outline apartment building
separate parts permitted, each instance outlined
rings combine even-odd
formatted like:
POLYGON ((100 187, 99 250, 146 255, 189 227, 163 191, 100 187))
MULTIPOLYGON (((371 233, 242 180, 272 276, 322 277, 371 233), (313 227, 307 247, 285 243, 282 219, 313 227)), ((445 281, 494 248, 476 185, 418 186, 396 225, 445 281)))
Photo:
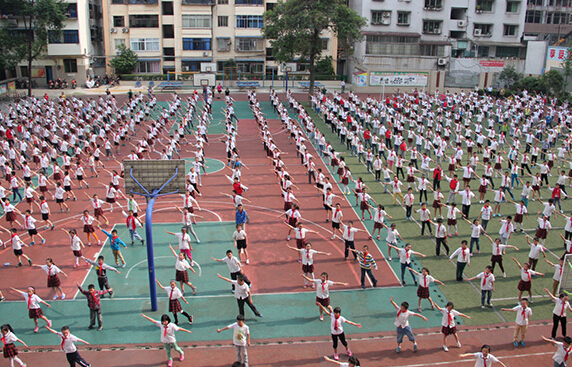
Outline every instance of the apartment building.
POLYGON ((564 44, 564 38, 569 38, 572 31, 572 0, 528 0, 525 19, 525 39, 530 40, 542 40, 546 41, 551 45, 557 45, 568 46, 568 44, 564 44))
MULTIPOLYGON (((234 60, 237 72, 250 73, 280 73, 279 64, 273 59, 270 42, 262 38, 263 12, 276 6, 278 0, 103 0, 104 34, 106 48, 105 53, 107 59, 113 58, 119 44, 125 44, 138 54, 139 60, 135 73, 164 74, 171 71, 182 72, 199 72, 201 63, 216 63, 218 72, 222 73, 229 60, 234 60)), ((337 55, 337 44, 332 37, 324 37, 324 45, 325 53, 333 56, 337 55)))
MULTIPOLYGON (((64 27, 60 36, 50 35, 49 40, 45 54, 33 62, 32 69, 28 70, 28 62, 22 62, 13 70, 6 70, 5 77, 27 78, 31 73, 33 80, 39 87, 46 86, 49 80, 60 78, 65 79, 69 82, 74 78, 81 86, 86 80, 89 75, 93 75, 98 67, 102 71, 104 59, 96 57, 103 54, 103 43, 101 3, 99 0, 64 0, 67 5, 66 13, 68 18, 64 23, 64 27)), ((1 21, 7 26, 16 30, 24 28, 22 20, 12 17, 8 14, 3 16, 1 21)))
MULTIPOLYGON (((349 0, 349 6, 368 19, 368 24, 364 30, 365 40, 356 46, 354 56, 348 60, 350 73, 386 70, 398 72, 403 71, 443 71, 460 67, 461 62, 456 60, 477 59, 523 59, 526 54, 526 45, 521 42, 522 38, 527 5, 525 0, 349 0)), ((477 66, 483 71, 496 64, 492 63, 485 63, 477 66)))

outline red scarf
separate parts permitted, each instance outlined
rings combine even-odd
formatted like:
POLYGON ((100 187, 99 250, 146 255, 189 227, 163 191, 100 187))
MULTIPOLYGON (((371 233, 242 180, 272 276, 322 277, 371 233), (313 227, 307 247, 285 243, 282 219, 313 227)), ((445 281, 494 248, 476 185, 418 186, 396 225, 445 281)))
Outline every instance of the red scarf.
POLYGON ((425 274, 423 278, 424 282, 424 288, 427 288, 427 281, 426 277, 427 277, 425 274))
POLYGON ((487 278, 491 275, 484 274, 483 282, 482 283, 482 287, 484 287, 486 283, 487 278))
POLYGON ((169 300, 172 300, 172 296, 173 296, 174 289, 171 289, 170 293, 169 300))
POLYGON ((29 311, 31 308, 31 303, 33 294, 32 296, 28 295, 27 307, 29 311))
POLYGON ((64 350, 64 346, 65 342, 66 341, 68 337, 63 336, 63 333, 62 336, 62 341, 60 346, 62 350, 64 350))
POLYGON ((338 321, 339 317, 340 316, 336 317, 335 318, 334 330, 338 330, 338 321))
POLYGON ((564 349, 565 353, 564 360, 565 363, 568 360, 569 356, 569 354, 572 350, 572 346, 567 349, 564 349))
POLYGON ((163 336, 165 337, 167 336, 168 326, 169 325, 165 325, 164 327, 164 331, 163 336))

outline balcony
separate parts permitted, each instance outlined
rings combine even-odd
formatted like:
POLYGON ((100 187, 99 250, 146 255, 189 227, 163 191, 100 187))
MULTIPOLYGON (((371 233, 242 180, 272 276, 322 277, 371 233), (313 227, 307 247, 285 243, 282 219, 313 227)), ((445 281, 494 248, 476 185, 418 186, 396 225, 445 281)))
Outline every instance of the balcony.
POLYGON ((215 5, 215 1, 213 0, 182 0, 182 5, 206 5, 208 6, 215 5))

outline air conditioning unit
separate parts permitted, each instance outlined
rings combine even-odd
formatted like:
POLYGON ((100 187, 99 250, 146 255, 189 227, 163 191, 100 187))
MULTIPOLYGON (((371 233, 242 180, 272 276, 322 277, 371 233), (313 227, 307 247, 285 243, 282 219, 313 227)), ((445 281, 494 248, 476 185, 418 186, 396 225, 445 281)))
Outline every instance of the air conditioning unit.
POLYGON ((123 34, 124 33, 128 33, 129 32, 129 28, 126 27, 122 29, 123 34))
POLYGON ((112 33, 117 33, 117 29, 115 28, 111 28, 110 31, 112 33))
POLYGON ((391 21, 390 17, 383 17, 380 24, 384 25, 388 25, 392 22, 391 21))
POLYGON ((462 28, 466 27, 466 21, 464 20, 459 20, 457 24, 458 28, 462 28))
POLYGON ((383 12, 382 15, 383 18, 389 18, 391 17, 391 13, 389 12, 383 12))
POLYGON ((474 32, 474 36, 482 36, 482 29, 475 29, 474 32))
POLYGON ((210 54, 208 51, 204 51, 206 52, 203 52, 203 57, 207 57, 211 55, 210 54))
POLYGON ((446 65, 448 60, 445 58, 440 58, 437 60, 437 64, 440 66, 444 66, 446 65))
POLYGON ((188 72, 189 70, 189 66, 184 66, 182 67, 183 71, 188 72))

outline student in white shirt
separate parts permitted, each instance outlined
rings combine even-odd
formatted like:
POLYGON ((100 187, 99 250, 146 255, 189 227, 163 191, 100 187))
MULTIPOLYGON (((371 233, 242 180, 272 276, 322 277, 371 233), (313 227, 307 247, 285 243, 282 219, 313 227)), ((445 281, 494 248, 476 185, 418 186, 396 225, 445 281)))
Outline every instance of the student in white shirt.
POLYGON ((66 354, 66 358, 70 365, 74 365, 77 364, 82 367, 88 367, 91 365, 83 359, 75 347, 74 343, 80 342, 86 345, 90 345, 89 343, 71 334, 68 326, 64 326, 61 328, 61 332, 57 332, 46 325, 46 329, 53 333, 57 335, 61 338, 61 348, 66 354))
POLYGON ((335 285, 346 286, 350 285, 347 283, 336 282, 329 280, 329 276, 327 272, 322 272, 319 279, 311 279, 302 274, 301 276, 305 278, 307 281, 311 282, 315 285, 316 291, 316 304, 319 308, 320 315, 319 319, 323 322, 323 309, 320 305, 326 308, 330 306, 329 287, 335 285))
POLYGON ((449 350, 446 344, 446 340, 448 335, 453 335, 457 343, 457 347, 461 349, 461 344, 458 336, 456 326, 455 317, 458 316, 470 319, 471 317, 459 312, 456 309, 455 311, 453 302, 448 302, 445 307, 442 308, 434 302, 433 305, 443 314, 442 321, 442 329, 441 331, 443 335, 443 351, 448 352, 449 350))
MULTIPOLYGON (((302 267, 302 271, 305 277, 304 287, 302 288, 307 288, 308 284, 308 279, 314 279, 314 260, 313 255, 319 254, 329 256, 332 254, 330 253, 323 252, 312 249, 312 243, 305 243, 305 247, 301 249, 287 245, 288 248, 292 250, 297 251, 301 257, 302 267)), ((311 287, 313 288, 315 287, 315 283, 312 282, 311 287)))
POLYGON ((414 336, 408 320, 410 316, 415 316, 421 318, 425 321, 427 321, 426 317, 422 315, 408 310, 409 306, 408 302, 402 302, 400 306, 395 303, 393 297, 391 297, 390 301, 395 308, 397 312, 396 319, 394 323, 397 329, 397 344, 396 353, 400 353, 401 349, 401 345, 403 341, 404 336, 407 336, 410 341, 414 343, 413 346, 415 353, 418 349, 418 346, 414 336))
POLYGON ((531 236, 527 235, 526 236, 527 243, 530 247, 530 249, 528 257, 528 261, 531 266, 531 270, 536 270, 536 266, 538 262, 541 251, 544 256, 545 259, 546 257, 545 248, 539 243, 539 239, 536 237, 533 238, 533 242, 530 241, 531 236))
POLYGON ((248 361, 247 346, 250 346, 250 336, 249 327, 245 324, 245 320, 244 315, 238 315, 235 323, 229 325, 221 329, 217 329, 217 333, 227 330, 232 329, 233 331, 233 343, 235 347, 238 362, 242 365, 248 366, 248 361))
POLYGON ((519 267, 521 280, 519 282, 518 286, 519 294, 518 299, 521 300, 523 292, 527 291, 529 294, 531 304, 533 302, 531 288, 531 280, 532 276, 537 275, 543 276, 544 278, 545 274, 538 272, 532 270, 529 263, 524 263, 521 267, 521 265, 514 257, 510 257, 516 264, 519 267))
POLYGON ((553 286, 552 293, 556 294, 559 285, 561 280, 563 270, 564 260, 562 256, 557 263, 559 264, 555 264, 546 259, 544 259, 544 261, 554 268, 553 282, 553 286))
MULTIPOLYGON (((211 256, 211 259, 218 262, 223 262, 227 264, 230 274, 232 280, 237 280, 238 276, 241 275, 244 277, 244 280, 247 285, 250 286, 251 282, 242 272, 242 266, 240 261, 241 260, 234 256, 232 250, 226 250, 226 257, 221 259, 217 259, 211 256)), ((233 282, 232 287, 232 292, 235 293, 235 286, 233 282)))
POLYGON ((496 357, 490 353, 491 347, 488 345, 483 345, 481 348, 481 352, 473 353, 465 353, 460 355, 461 358, 474 357, 476 360, 474 367, 491 367, 493 362, 499 363, 501 366, 505 367, 507 366, 496 357))
POLYGON ((461 247, 456 250, 451 254, 449 258, 449 262, 452 262, 453 258, 457 257, 456 264, 456 281, 463 281, 463 272, 466 265, 470 266, 470 251, 468 248, 468 244, 466 240, 462 240, 461 247))
POLYGON ((544 288, 544 290, 550 297, 555 304, 553 311, 553 326, 551 335, 553 339, 556 338, 556 334, 558 329, 558 324, 561 323, 561 329, 563 337, 567 335, 566 315, 567 310, 572 311, 572 308, 569 302, 569 297, 567 293, 562 293, 557 297, 548 290, 549 289, 544 288))
POLYGON ((545 338, 547 337, 541 336, 544 340, 553 344, 557 347, 557 350, 553 357, 554 362, 553 367, 566 367, 566 363, 569 358, 572 351, 572 338, 568 336, 564 337, 562 342, 554 341, 556 340, 545 338))
POLYGON ((528 307, 528 301, 526 298, 522 298, 520 304, 512 308, 502 308, 501 311, 516 312, 515 329, 513 340, 513 344, 515 347, 522 346, 526 346, 524 341, 526 334, 528 323, 529 325, 530 316, 532 316, 532 309, 528 307))
POLYGON ((185 357, 183 350, 177 345, 175 334, 176 331, 181 331, 186 332, 190 334, 192 332, 177 325, 171 322, 170 317, 166 314, 161 315, 161 321, 158 321, 151 318, 144 314, 140 315, 154 324, 161 329, 160 338, 161 341, 164 345, 169 363, 167 364, 172 365, 173 360, 171 353, 172 348, 176 350, 179 354, 179 360, 183 361, 185 357))
POLYGON ((343 323, 345 323, 356 326, 359 328, 363 328, 361 324, 353 322, 341 316, 341 308, 339 307, 332 308, 332 306, 325 307, 319 304, 319 306, 325 313, 331 317, 331 332, 333 344, 334 354, 334 359, 339 361, 339 356, 337 352, 338 339, 346 349, 346 354, 350 357, 353 355, 346 341, 343 327, 343 323))
POLYGON ((493 270, 492 266, 487 266, 484 271, 473 277, 466 279, 468 281, 472 281, 478 279, 480 280, 481 296, 481 308, 484 309, 485 307, 485 299, 488 306, 492 307, 491 299, 494 288, 495 277, 493 273, 492 275, 493 270))

